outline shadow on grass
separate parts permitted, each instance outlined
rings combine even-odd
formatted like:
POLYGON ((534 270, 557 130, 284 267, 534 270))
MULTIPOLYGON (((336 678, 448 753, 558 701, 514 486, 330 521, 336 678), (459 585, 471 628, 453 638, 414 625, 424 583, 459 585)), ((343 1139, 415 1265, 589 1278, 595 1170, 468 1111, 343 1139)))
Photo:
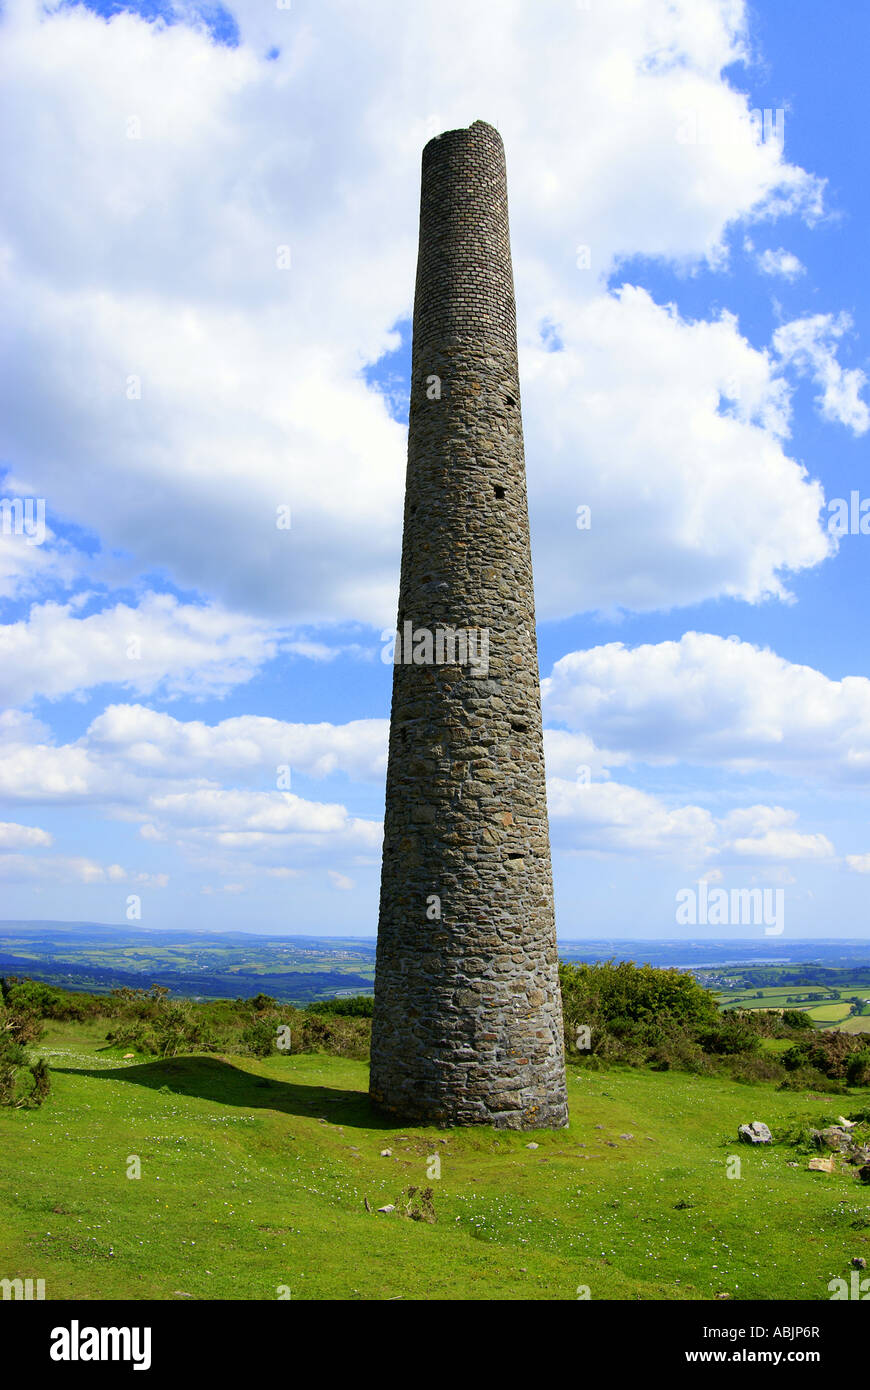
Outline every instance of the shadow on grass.
POLYGON ((302 1117, 321 1118, 350 1127, 370 1129, 395 1129, 396 1122, 376 1111, 365 1092, 278 1080, 253 1074, 219 1058, 200 1056, 185 1056, 115 1069, 52 1067, 51 1072, 143 1086, 155 1090, 166 1088, 173 1094, 191 1096, 225 1105, 254 1109, 261 1108, 302 1117))

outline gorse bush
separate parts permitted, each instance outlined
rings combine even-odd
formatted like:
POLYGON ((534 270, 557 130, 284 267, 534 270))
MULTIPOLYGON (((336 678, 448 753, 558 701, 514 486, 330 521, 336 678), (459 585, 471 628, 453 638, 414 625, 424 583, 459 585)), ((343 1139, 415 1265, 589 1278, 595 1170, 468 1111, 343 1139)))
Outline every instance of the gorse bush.
POLYGON ((597 1016, 611 1023, 640 1024, 652 1034, 667 1020, 685 1027, 713 1023, 719 1015, 713 995, 697 983, 692 975, 672 969, 656 969, 649 965, 638 966, 631 962, 610 960, 603 962, 562 964, 559 970, 566 1020, 573 1023, 572 1012, 578 1012, 576 1022, 581 1024, 580 1014, 597 1016))
POLYGON ((199 1002, 168 1000, 165 987, 153 987, 148 991, 126 990, 114 992, 113 1006, 121 1015, 107 1034, 107 1041, 117 1046, 160 1057, 174 1057, 183 1052, 212 1052, 230 1055, 247 1055, 265 1058, 279 1051, 300 1052, 320 1051, 363 1060, 368 1056, 370 1021, 365 1008, 355 1000, 324 1001, 338 1006, 334 1012, 330 1009, 304 1010, 278 1003, 274 998, 263 993, 248 999, 199 1002))
POLYGON ((857 1051, 848 1059, 846 1071, 846 1079, 849 1085, 856 1086, 870 1086, 870 1050, 865 1046, 857 1051))
POLYGON ((36 1013, 20 1006, 8 1007, 5 993, 0 1008, 0 1105, 17 1108, 37 1107, 43 1103, 50 1091, 50 1075, 44 1059, 39 1058, 34 1062, 30 1062, 27 1045, 38 1041, 44 1030, 41 1020, 36 1013))
POLYGON ((324 1015, 372 1018, 374 1002, 373 996, 356 996, 316 1001, 306 1005, 306 1012, 324 1015))
POLYGON ((782 1023, 787 1027, 795 1030, 810 1031, 814 1031, 813 1021, 809 1016, 808 1012, 799 1010, 788 1009, 783 1012, 782 1019, 782 1023))
POLYGON ((693 1038, 699 1029, 714 1027, 719 1017, 714 997, 689 975, 675 970, 657 970, 650 966, 610 960, 591 964, 582 963, 561 965, 559 972, 562 991, 566 1038, 572 1045, 579 1029, 590 1028, 590 1051, 604 1055, 634 1057, 677 1040, 681 1035, 693 1038))
POLYGON ((801 1068, 812 1068, 830 1080, 847 1080, 852 1059, 867 1051, 867 1040, 860 1035, 826 1030, 813 1032, 811 1036, 798 1042, 782 1055, 782 1062, 786 1069, 793 1072, 801 1068))
POLYGON ((719 1009, 714 996, 687 973, 614 960, 592 964, 567 964, 560 966, 568 1057, 586 1066, 616 1063, 666 1070, 674 1068, 701 1074, 723 1071, 738 1080, 778 1082, 785 1089, 815 1087, 843 1090, 846 1084, 870 1085, 870 1070, 863 1059, 868 1044, 855 1035, 816 1031, 801 1011, 719 1009), (794 1045, 781 1056, 765 1048, 765 1039, 790 1039, 794 1045), (577 1042, 578 1029, 588 1029, 588 1048, 577 1042))

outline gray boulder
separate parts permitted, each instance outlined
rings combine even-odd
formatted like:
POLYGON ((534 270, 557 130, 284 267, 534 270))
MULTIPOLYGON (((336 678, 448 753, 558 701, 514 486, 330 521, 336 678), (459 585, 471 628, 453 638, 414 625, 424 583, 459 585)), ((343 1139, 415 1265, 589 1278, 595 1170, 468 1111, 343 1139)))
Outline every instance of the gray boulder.
POLYGON ((830 1126, 822 1130, 812 1130, 812 1137, 818 1148, 826 1148, 836 1151, 842 1151, 851 1147, 852 1142, 847 1132, 837 1126, 830 1126))
POLYGON ((749 1124, 740 1125, 738 1131, 738 1137, 740 1141, 753 1144, 769 1144, 773 1142, 771 1133, 767 1125, 758 1121, 754 1121, 749 1124))

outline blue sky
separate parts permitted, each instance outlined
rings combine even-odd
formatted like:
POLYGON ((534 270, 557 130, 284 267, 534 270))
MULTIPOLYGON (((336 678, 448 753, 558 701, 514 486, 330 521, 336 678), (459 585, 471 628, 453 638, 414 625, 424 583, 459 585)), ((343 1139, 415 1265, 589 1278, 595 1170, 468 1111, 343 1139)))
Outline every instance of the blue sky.
POLYGON ((483 117, 499 124, 507 150, 559 935, 675 936, 675 894, 688 885, 783 888, 786 935, 864 935, 869 861, 870 680, 863 610, 869 535, 829 535, 831 499, 868 496, 866 149, 862 70, 870 18, 850 3, 742 6, 734 0, 563 5, 385 5, 377 26, 343 2, 283 7, 9 6, 0 23, 10 185, 0 244, 7 302, 0 496, 45 499, 46 536, 0 535, 0 642, 4 648, 0 775, 0 916, 370 936, 375 931, 390 669, 380 656, 396 607, 420 149, 430 134, 483 117), (767 110, 784 143, 753 130, 748 113, 767 110), (590 530, 575 525, 579 505, 592 506, 590 530))

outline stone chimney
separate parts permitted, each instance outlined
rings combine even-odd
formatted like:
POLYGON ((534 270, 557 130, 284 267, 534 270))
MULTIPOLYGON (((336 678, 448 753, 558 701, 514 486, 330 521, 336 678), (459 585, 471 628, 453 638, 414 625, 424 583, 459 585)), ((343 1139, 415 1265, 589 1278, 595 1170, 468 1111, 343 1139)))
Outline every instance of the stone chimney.
POLYGON ((379 1108, 405 1121, 466 1125, 479 1123, 521 1129, 564 1126, 568 1119, 547 810, 504 151, 498 131, 478 120, 467 129, 447 131, 424 148, 402 562, 392 702, 371 1061, 370 1097, 379 1108))

